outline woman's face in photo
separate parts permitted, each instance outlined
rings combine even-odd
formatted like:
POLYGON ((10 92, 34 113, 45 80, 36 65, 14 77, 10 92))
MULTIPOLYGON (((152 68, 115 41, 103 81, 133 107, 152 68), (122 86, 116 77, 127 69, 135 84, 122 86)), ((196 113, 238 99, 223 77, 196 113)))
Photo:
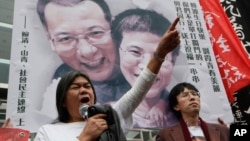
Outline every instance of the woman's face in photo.
MULTIPOLYGON (((157 35, 147 32, 123 32, 123 39, 122 39, 119 51, 120 57, 120 67, 122 72, 126 79, 130 84, 132 86, 143 69, 147 64, 152 56, 161 38, 157 35)), ((156 80, 154 84, 149 91, 149 92, 146 96, 147 98, 151 97, 152 98, 158 95, 159 97, 159 93, 169 85, 173 69, 173 64, 169 60, 173 59, 171 53, 169 53, 166 58, 166 59, 163 63, 161 68, 157 76, 156 80)))
POLYGON ((65 63, 75 70, 83 70, 87 72, 92 80, 97 81, 101 81, 105 80, 109 78, 113 72, 113 69, 118 60, 113 41, 111 37, 110 30, 110 25, 105 18, 104 13, 100 7, 95 2, 91 1, 85 1, 71 7, 62 6, 51 3, 48 4, 45 9, 45 15, 47 23, 48 31, 52 48, 62 60, 65 63))

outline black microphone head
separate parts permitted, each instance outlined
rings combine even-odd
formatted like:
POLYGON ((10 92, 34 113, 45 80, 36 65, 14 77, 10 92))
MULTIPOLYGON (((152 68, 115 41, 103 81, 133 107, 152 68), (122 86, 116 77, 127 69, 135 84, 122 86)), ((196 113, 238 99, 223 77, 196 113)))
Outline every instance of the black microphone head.
POLYGON ((88 111, 89 105, 83 104, 85 105, 83 105, 79 107, 79 111, 80 115, 82 115, 84 119, 87 119, 88 117, 88 111))

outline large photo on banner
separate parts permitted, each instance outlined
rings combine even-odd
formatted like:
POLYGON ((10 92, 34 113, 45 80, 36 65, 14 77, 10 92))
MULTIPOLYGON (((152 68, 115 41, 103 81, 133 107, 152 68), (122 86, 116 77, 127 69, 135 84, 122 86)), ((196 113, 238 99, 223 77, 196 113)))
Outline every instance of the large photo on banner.
POLYGON ((195 85, 199 89, 201 96, 201 117, 210 122, 217 122, 218 117, 222 118, 226 123, 232 122, 233 118, 231 110, 214 55, 212 47, 200 5, 197 0, 95 0, 20 0, 16 0, 14 13, 12 42, 7 111, 7 117, 11 118, 14 125, 31 131, 36 132, 41 125, 53 122, 57 119, 56 100, 56 86, 61 77, 66 73, 72 70, 76 70, 85 71, 91 79, 94 85, 97 96, 97 104, 113 104, 129 90, 149 60, 158 44, 162 36, 176 17, 179 16, 180 20, 178 27, 181 37, 181 43, 179 47, 167 55, 164 61, 161 69, 154 84, 133 114, 133 128, 160 128, 175 125, 176 119, 168 109, 168 103, 167 99, 169 91, 174 85, 180 82, 189 82, 195 85))

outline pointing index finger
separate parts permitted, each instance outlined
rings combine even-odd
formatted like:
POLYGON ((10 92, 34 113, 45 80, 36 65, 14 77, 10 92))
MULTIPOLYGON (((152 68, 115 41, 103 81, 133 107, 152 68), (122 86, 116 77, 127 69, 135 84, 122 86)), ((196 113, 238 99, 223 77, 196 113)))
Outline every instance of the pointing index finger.
POLYGON ((169 31, 173 31, 174 30, 176 26, 179 21, 180 18, 178 16, 174 21, 169 28, 169 31))

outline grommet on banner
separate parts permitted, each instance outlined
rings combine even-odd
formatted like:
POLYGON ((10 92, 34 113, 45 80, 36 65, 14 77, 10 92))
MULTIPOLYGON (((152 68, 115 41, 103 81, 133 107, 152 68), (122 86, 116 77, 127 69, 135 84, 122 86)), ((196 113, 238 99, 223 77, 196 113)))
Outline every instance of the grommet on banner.
POLYGON ((25 133, 24 132, 20 132, 19 135, 20 137, 24 137, 25 135, 25 133))

